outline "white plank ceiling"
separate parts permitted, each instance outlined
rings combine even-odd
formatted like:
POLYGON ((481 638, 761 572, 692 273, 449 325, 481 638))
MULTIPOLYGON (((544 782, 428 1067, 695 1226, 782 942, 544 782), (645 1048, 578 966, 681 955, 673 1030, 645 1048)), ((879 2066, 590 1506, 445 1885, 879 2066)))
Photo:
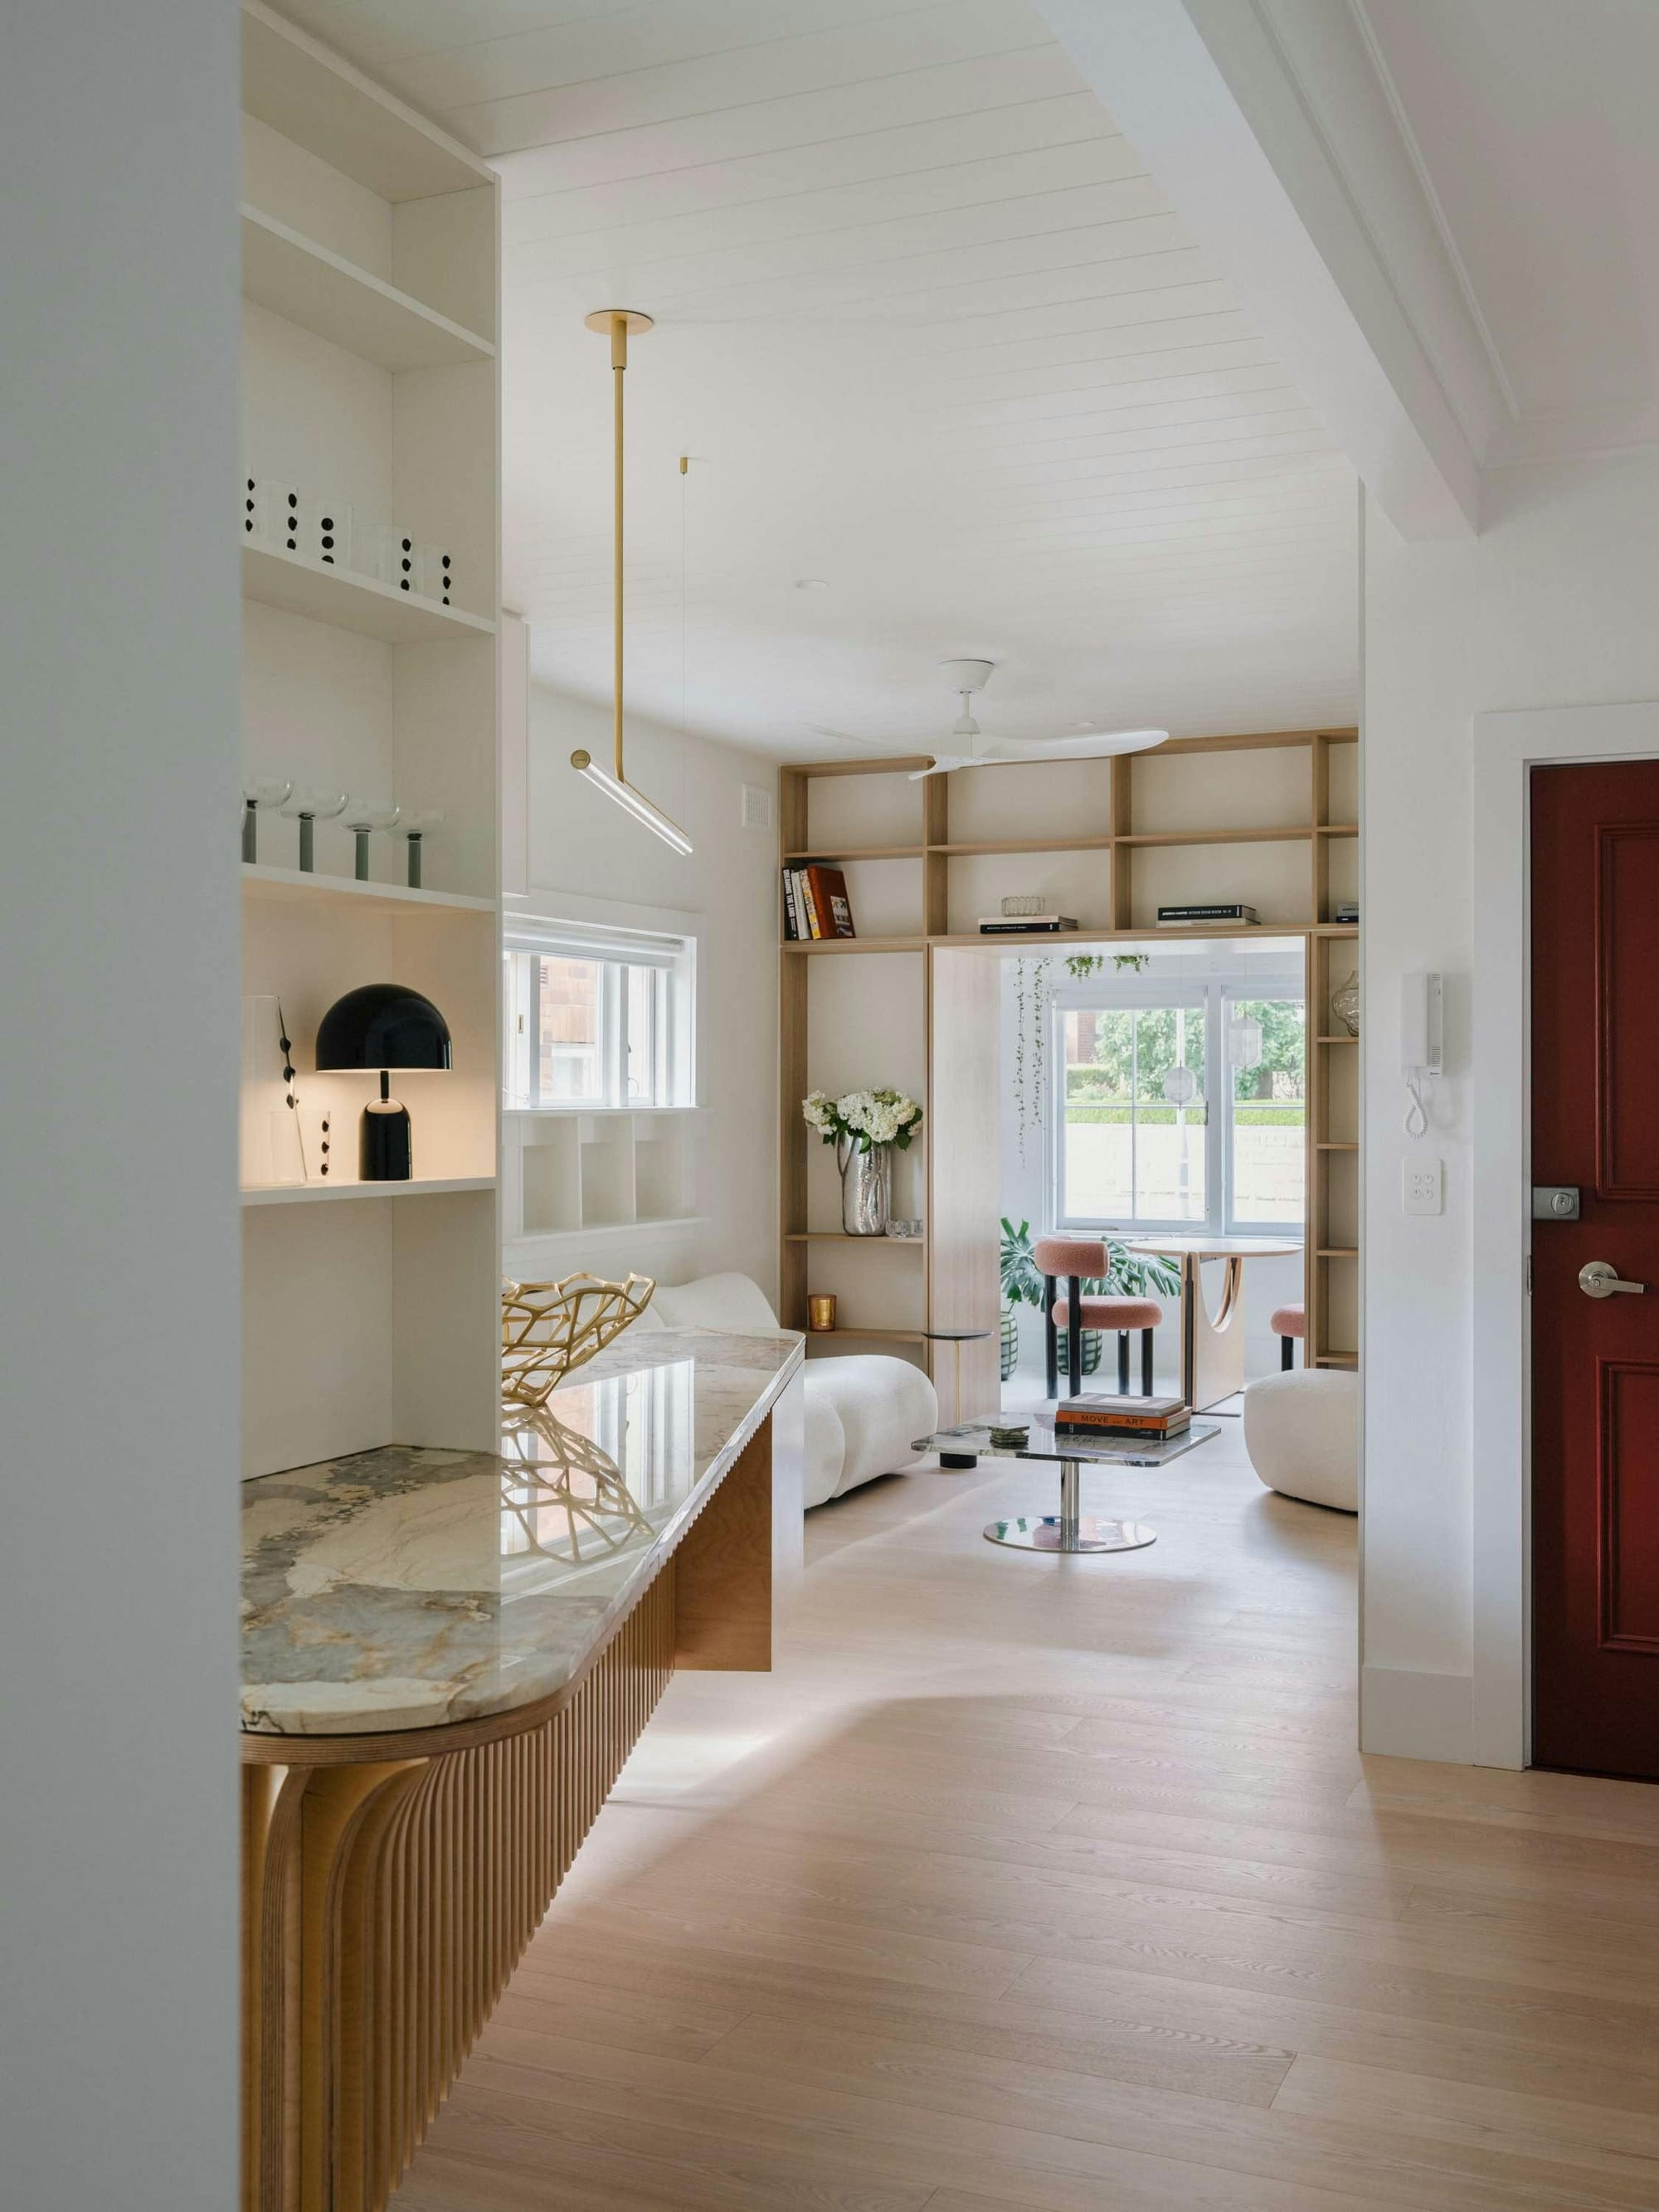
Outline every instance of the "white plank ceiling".
POLYGON ((504 179, 506 597, 530 617, 538 677, 580 696, 609 697, 609 376, 605 343, 582 328, 586 310, 624 303, 658 318, 629 367, 629 693, 640 711, 788 758, 831 752, 817 726, 908 746, 939 738, 955 714, 933 666, 942 655, 981 654, 1001 664, 980 717, 991 736, 1158 722, 1179 733, 1342 723, 1355 714, 1356 491, 1352 471, 1221 279, 1025 0, 663 0, 630 8, 490 0, 300 0, 289 11, 493 161, 504 179))

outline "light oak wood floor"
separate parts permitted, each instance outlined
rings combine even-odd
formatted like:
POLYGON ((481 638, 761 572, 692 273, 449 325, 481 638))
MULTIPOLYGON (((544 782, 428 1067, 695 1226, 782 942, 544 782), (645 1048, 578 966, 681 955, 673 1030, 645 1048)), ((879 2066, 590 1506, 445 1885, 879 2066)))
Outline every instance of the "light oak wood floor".
POLYGON ((395 2201, 399 2212, 1538 2212, 1659 2207, 1659 1789, 1358 1757, 1353 1748, 1353 1521, 1262 1493, 1230 1422, 1222 1438, 1161 1473, 1085 1477, 1085 1506, 1135 1512, 1159 1528, 1158 1545, 1137 1554, 1061 1561, 994 1548, 979 1533, 994 1510, 1051 1510, 1052 1474, 1005 1463, 890 1479, 808 1517, 808 1583, 773 1676, 678 1676, 395 2201))

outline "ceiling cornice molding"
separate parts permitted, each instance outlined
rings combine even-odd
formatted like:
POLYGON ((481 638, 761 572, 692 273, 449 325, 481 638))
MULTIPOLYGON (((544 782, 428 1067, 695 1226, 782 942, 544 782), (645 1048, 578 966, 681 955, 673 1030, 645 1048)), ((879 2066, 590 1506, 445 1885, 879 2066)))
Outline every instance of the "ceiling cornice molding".
POLYGON ((1480 526, 1480 459, 1510 415, 1493 363, 1356 19, 1320 0, 1037 0, 1056 36, 1202 242, 1223 262, 1241 297, 1396 527, 1413 538, 1459 536, 1480 526))

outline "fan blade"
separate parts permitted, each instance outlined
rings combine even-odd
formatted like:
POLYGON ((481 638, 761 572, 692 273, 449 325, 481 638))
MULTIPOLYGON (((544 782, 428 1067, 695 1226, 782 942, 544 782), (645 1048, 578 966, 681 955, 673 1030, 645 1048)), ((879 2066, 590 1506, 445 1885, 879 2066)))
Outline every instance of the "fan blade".
POLYGON ((926 769, 909 773, 908 780, 916 781, 938 775, 945 774, 976 764, 975 760, 969 757, 936 756, 926 769))
POLYGON ((1166 730, 1143 729, 1115 732, 1095 732, 1045 740, 997 740, 977 757, 981 764, 999 765, 1111 757, 1153 747, 1166 741, 1169 734, 1166 730))

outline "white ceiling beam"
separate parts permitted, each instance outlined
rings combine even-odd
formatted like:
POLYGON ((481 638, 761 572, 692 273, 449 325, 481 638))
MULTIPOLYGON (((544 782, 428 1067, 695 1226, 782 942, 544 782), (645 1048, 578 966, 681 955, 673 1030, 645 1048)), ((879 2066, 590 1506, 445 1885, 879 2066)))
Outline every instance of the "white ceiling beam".
MULTIPOLYGON (((1480 527, 1480 460, 1377 240, 1280 34, 1298 11, 1267 8, 1261 0, 1036 0, 1041 11, 1087 81, 1197 236, 1223 264, 1243 301, 1395 526, 1409 538, 1459 537, 1480 527)), ((1327 15, 1343 15, 1335 0, 1322 0, 1327 15)))

